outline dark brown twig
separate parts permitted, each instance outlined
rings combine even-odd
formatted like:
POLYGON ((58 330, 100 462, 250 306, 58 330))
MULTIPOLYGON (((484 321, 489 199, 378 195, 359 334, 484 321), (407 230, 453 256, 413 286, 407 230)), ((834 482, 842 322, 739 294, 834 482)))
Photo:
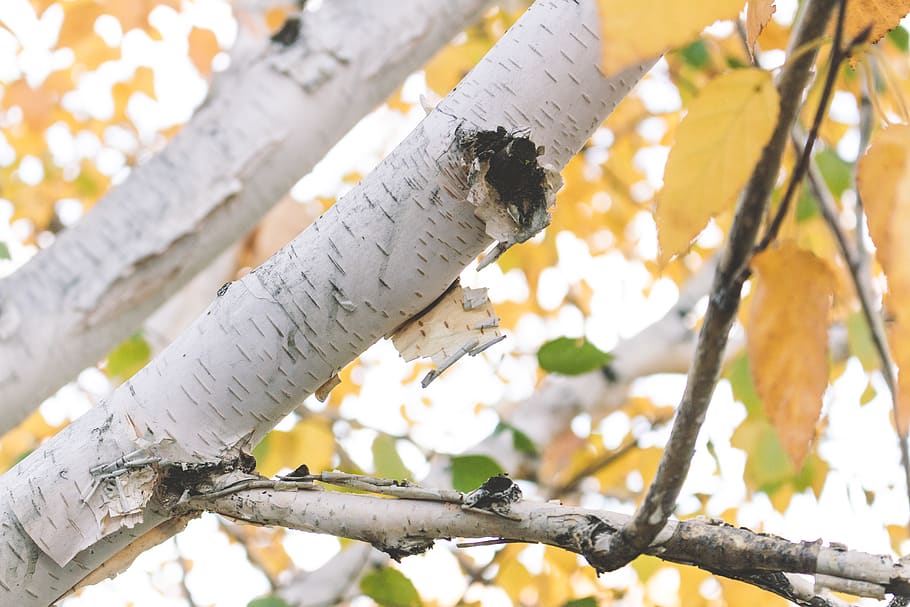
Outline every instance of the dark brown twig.
POLYGON ((756 167, 739 203, 715 279, 701 330, 694 360, 688 376, 687 384, 670 437, 655 478, 641 507, 610 548, 610 562, 603 564, 608 568, 618 568, 637 556, 657 535, 673 512, 678 495, 689 468, 697 436, 720 374, 723 355, 740 300, 747 267, 769 196, 773 188, 790 131, 797 115, 803 90, 810 77, 817 49, 812 43, 822 35, 836 4, 835 0, 814 0, 808 4, 794 35, 790 58, 781 73, 778 88, 780 95, 780 112, 777 126, 756 167))
POLYGON ((754 249, 756 253, 765 250, 776 238, 798 186, 803 180, 810 163, 813 148, 818 136, 821 125, 826 113, 840 67, 848 54, 848 49, 841 49, 846 9, 846 1, 842 1, 838 14, 826 78, 822 91, 821 98, 814 116, 813 123, 789 180, 785 193, 773 218, 763 237, 754 249))

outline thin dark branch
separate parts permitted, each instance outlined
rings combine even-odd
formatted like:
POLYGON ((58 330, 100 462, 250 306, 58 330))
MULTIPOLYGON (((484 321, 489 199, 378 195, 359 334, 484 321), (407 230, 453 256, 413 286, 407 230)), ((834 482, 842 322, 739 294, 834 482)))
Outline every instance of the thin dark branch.
MULTIPOLYGON (((614 449, 604 454, 574 474, 564 482, 548 490, 549 495, 556 497, 563 496, 576 489, 583 479, 593 475, 610 465, 627 453, 640 446, 640 438, 633 437, 614 449)), ((662 415, 651 421, 652 430, 655 426, 662 426, 673 418, 668 415, 662 415)))
POLYGON ((797 115, 803 91, 811 75, 817 49, 812 43, 823 35, 825 27, 836 5, 835 0, 814 0, 808 4, 794 35, 790 59, 781 73, 778 88, 780 95, 780 109, 778 123, 740 200, 715 279, 699 338, 696 353, 674 426, 655 478, 640 509, 610 551, 612 558, 608 568, 616 568, 630 561, 652 542, 672 514, 681 487, 687 475, 697 436, 720 374, 724 351, 740 300, 747 267, 769 196, 774 186, 790 131, 797 115))
POLYGON ((826 114, 829 103, 840 68, 843 62, 847 57, 849 49, 841 49, 846 9, 846 1, 842 1, 840 6, 826 78, 819 103, 815 113, 812 126, 794 169, 791 173, 787 188, 778 208, 765 234, 755 248, 755 253, 765 250, 776 238, 798 186, 803 180, 810 163, 813 148, 818 136, 822 122, 826 114))

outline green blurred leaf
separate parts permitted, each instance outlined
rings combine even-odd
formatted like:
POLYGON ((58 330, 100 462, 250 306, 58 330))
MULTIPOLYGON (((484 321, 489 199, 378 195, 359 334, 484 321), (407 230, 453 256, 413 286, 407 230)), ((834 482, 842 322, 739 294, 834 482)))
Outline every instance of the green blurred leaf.
POLYGON ((512 443, 515 450, 526 455, 533 457, 538 455, 538 451, 536 446, 527 435, 512 425, 505 422, 499 422, 493 434, 497 434, 506 431, 512 433, 512 443))
POLYGON ((910 35, 907 30, 902 26, 897 26, 887 34, 888 39, 898 47, 901 51, 906 52, 910 49, 910 35))
POLYGON ((825 150, 815 155, 815 160, 828 187, 835 197, 839 197, 848 189, 852 186, 852 174, 851 167, 848 163, 841 159, 837 153, 831 150, 825 150))
POLYGON ((846 321, 848 346, 850 353, 858 359, 866 371, 871 371, 880 368, 880 362, 865 315, 861 311, 857 311, 850 315, 846 321))
POLYGON ((687 64, 697 69, 703 68, 708 64, 710 59, 708 47, 703 40, 697 40, 681 50, 680 53, 687 64))
POLYGON ((371 598, 382 607, 417 607, 422 605, 419 595, 413 584, 406 576, 396 569, 387 567, 375 572, 367 574, 361 579, 360 587, 364 594, 371 598))
POLYGON ((750 490, 771 493, 787 482, 793 479, 795 472, 793 464, 783 447, 777 433, 768 421, 763 419, 746 419, 735 431, 731 439, 731 445, 746 452, 747 457, 742 479, 750 490))
POLYGON ((372 450, 375 470, 377 475, 385 478, 413 480, 413 475, 405 465, 397 450, 397 439, 388 435, 380 434, 373 440, 372 450))
POLYGON ((541 368, 549 372, 567 375, 577 375, 592 371, 610 362, 613 356, 600 350, 583 337, 577 338, 561 337, 543 344, 538 352, 538 361, 541 368))
POLYGON ((749 361, 747 355, 743 353, 732 361, 728 366, 726 376, 731 385, 734 398, 745 406, 749 417, 764 417, 762 401, 755 389, 751 374, 749 361))
POLYGON ((271 596, 269 597, 264 597, 253 600, 249 602, 247 607, 290 607, 290 605, 278 597, 271 596))
POLYGON ((580 598, 571 600, 565 603, 563 607, 597 607, 598 604, 594 596, 590 596, 588 597, 580 598))
POLYGON ((151 349, 141 333, 135 333, 114 349, 107 357, 106 371, 108 376, 121 382, 125 381, 147 364, 151 355, 151 349))
POLYGON ((7 260, 12 258, 10 254, 9 249, 6 243, 0 240, 0 260, 7 260))
POLYGON ((490 457, 482 455, 453 456, 451 460, 452 483, 454 488, 461 492, 468 492, 477 488, 490 478, 504 472, 500 465, 490 457))
POLYGON ((796 219, 797 223, 801 223, 820 215, 817 203, 809 188, 806 187, 802 188, 796 206, 796 219))

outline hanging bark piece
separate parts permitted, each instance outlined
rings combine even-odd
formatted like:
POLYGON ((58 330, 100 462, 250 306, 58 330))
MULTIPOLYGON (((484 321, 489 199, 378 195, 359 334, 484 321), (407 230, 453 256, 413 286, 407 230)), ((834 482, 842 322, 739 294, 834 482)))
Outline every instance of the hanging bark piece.
POLYGON ((394 345, 404 359, 408 362, 420 357, 430 357, 438 368, 423 378, 422 385, 427 385, 465 354, 475 355, 505 338, 498 328, 499 322, 484 289, 463 288, 457 279, 442 296, 422 313, 397 329, 391 337, 394 345))
POLYGON ((470 159, 468 178, 469 190, 468 201, 475 206, 475 215, 485 222, 486 233, 497 241, 497 246, 482 260, 478 270, 490 264, 512 245, 527 241, 550 223, 548 208, 555 203, 555 195, 562 185, 562 178, 551 165, 539 165, 538 158, 545 151, 531 140, 529 136, 509 132, 501 126, 495 131, 481 131, 459 135, 460 144, 470 159))

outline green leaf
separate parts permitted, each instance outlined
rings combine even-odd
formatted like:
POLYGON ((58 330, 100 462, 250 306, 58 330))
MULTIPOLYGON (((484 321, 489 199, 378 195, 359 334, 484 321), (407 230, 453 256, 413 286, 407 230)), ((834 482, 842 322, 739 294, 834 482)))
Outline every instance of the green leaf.
POLYGON ((597 607, 597 602, 594 596, 587 597, 581 598, 571 600, 565 603, 563 607, 597 607))
POLYGON ((797 223, 801 223, 820 215, 817 203, 812 193, 808 187, 802 189, 796 205, 796 219, 797 223))
POLYGON ((887 34, 888 39, 903 52, 907 52, 910 47, 910 35, 907 30, 902 26, 897 26, 887 34))
POLYGON ((837 153, 831 150, 825 150, 817 154, 815 158, 824 180, 834 196, 839 197, 848 189, 852 186, 852 175, 850 165, 840 158, 837 153))
POLYGON ((453 487, 460 492, 468 492, 477 488, 490 478, 504 472, 500 465, 490 457, 482 455, 453 456, 451 460, 452 481, 453 487))
POLYGON ((284 600, 278 597, 271 596, 255 599, 249 602, 247 607, 291 607, 284 600))
POLYGON ((6 243, 0 240, 0 260, 8 260, 12 258, 10 254, 9 249, 6 243))
POLYGON ((611 354, 603 352, 592 344, 584 337, 578 338, 561 337, 544 344, 538 352, 538 361, 541 368, 549 372, 567 375, 577 375, 592 371, 610 362, 613 358, 611 354))
POLYGON ((392 568, 387 567, 375 572, 367 574, 361 579, 360 587, 364 594, 371 598, 382 607, 417 607, 422 605, 418 592, 410 580, 399 571, 392 568))
POLYGON ((759 417, 764 419, 764 414, 762 402, 755 389, 751 374, 748 356, 744 353, 732 361, 727 369, 726 376, 731 385, 734 398, 745 406, 749 417, 759 417))
POLYGON ((880 361, 864 314, 858 311, 850 315, 846 321, 847 333, 847 342, 850 353, 858 359, 866 371, 871 371, 880 368, 880 361))
POLYGON ((376 475, 387 478, 412 480, 413 476, 409 469, 404 464, 396 448, 397 439, 388 435, 380 434, 375 439, 372 446, 372 450, 376 475))
POLYGON ((695 68, 699 69, 705 67, 709 62, 709 52, 706 43, 702 40, 697 40, 679 51, 686 63, 695 68))
POLYGON ((123 342, 107 356, 106 372, 110 378, 125 381, 147 364, 151 355, 151 349, 141 333, 135 333, 123 342))
POLYGON ((524 433, 512 425, 505 422, 499 422, 493 434, 497 434, 504 431, 511 432, 513 448, 517 451, 521 453, 532 457, 537 456, 539 452, 531 439, 524 433))

